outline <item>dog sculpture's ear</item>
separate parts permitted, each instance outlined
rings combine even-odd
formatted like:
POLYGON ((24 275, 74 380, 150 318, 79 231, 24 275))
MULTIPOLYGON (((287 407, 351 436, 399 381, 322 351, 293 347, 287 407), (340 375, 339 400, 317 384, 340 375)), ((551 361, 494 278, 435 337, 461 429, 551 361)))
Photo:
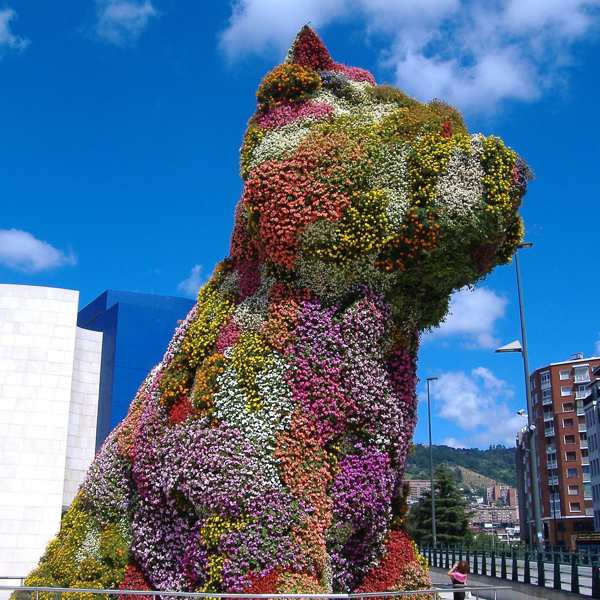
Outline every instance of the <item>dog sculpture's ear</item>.
POLYGON ((298 33, 287 55, 286 61, 318 71, 329 70, 333 68, 335 64, 330 55, 329 52, 319 37, 308 25, 304 25, 298 33))

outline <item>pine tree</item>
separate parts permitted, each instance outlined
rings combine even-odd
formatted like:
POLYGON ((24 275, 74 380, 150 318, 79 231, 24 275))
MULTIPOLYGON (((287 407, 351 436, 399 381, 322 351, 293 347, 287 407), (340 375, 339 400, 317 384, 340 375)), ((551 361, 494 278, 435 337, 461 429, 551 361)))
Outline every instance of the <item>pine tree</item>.
MULTIPOLYGON (((473 536, 468 528, 468 520, 469 514, 465 500, 454 479, 451 470, 444 466, 440 466, 436 470, 434 477, 436 513, 436 521, 437 543, 442 544, 457 544, 469 542, 473 536)), ((408 521, 410 533, 418 543, 432 543, 432 525, 431 492, 424 493, 417 504, 411 509, 408 521)))

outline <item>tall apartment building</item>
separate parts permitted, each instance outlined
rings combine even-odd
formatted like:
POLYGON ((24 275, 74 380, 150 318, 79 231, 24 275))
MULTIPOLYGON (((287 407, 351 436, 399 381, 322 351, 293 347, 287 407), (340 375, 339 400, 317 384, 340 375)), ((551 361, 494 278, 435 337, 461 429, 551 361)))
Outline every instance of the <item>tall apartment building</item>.
MULTIPOLYGON (((593 531, 592 493, 586 422, 583 401, 590 394, 591 372, 600 365, 600 357, 584 358, 580 353, 569 360, 550 364, 533 372, 531 376, 532 397, 534 408, 535 435, 537 443, 542 515, 545 542, 575 548, 577 534, 593 531)), ((531 519, 531 507, 527 507, 527 486, 522 486, 521 500, 525 500, 525 505, 521 510, 522 517, 531 519)), ((521 451, 517 453, 521 460, 528 455, 524 438, 521 451)), ((530 529, 524 521, 522 529, 530 529)), ((521 473, 528 472, 522 468, 521 473)))
POLYGON ((590 385, 590 393, 584 401, 584 405, 587 428, 587 433, 589 445, 589 454, 593 505, 594 525, 594 531, 600 532, 600 366, 592 370, 592 381, 590 385))

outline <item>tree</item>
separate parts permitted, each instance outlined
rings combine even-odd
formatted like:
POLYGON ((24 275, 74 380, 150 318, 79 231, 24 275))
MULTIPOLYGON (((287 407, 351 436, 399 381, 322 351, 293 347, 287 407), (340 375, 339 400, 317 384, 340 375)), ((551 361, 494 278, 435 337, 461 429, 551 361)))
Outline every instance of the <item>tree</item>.
MULTIPOLYGON (((434 480, 435 494, 437 542, 443 544, 454 544, 470 542, 472 535, 468 528, 468 520, 469 514, 466 502, 454 479, 451 471, 447 467, 441 466, 436 469, 434 480)), ((418 543, 432 543, 432 524, 431 493, 428 491, 422 495, 419 501, 410 511, 408 522, 410 533, 418 543)))

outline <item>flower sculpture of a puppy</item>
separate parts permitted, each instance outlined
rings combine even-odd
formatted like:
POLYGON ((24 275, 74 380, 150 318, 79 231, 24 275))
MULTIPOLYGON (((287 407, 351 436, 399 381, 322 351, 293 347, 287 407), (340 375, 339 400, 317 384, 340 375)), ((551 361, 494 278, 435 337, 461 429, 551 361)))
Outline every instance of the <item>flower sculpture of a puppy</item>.
POLYGON ((446 313, 451 291, 473 284, 497 265, 508 262, 523 234, 518 210, 528 177, 526 165, 497 138, 468 134, 459 113, 439 100, 425 105, 388 86, 377 86, 370 72, 334 62, 316 34, 306 26, 298 35, 284 63, 270 72, 259 86, 257 111, 250 121, 240 152, 244 191, 236 211, 230 256, 219 264, 185 321, 179 326, 160 364, 147 376, 126 417, 104 443, 62 525, 28 583, 193 591, 296 592, 410 590, 427 584, 427 572, 399 517, 402 475, 416 420, 416 355, 420 332, 437 325, 446 313))

